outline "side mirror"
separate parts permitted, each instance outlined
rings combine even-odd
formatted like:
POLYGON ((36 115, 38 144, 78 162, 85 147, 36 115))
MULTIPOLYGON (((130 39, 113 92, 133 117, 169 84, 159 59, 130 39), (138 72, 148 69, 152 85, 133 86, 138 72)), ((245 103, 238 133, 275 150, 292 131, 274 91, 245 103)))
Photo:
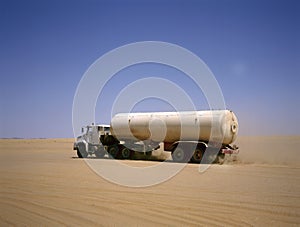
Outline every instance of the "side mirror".
POLYGON ((84 133, 84 128, 82 126, 81 131, 81 133, 84 133))

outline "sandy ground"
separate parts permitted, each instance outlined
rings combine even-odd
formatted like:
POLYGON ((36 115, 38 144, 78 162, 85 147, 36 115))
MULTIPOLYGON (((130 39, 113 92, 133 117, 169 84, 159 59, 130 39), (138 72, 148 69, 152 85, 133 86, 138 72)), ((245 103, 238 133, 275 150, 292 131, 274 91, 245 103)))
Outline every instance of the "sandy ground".
MULTIPOLYGON (((263 226, 270 225, 275 226, 300 225, 300 161, 299 156, 300 136, 292 137, 240 137, 236 143, 240 146, 240 153, 237 160, 233 162, 230 158, 222 165, 212 165, 207 171, 202 174, 198 172, 199 165, 189 164, 177 175, 168 181, 154 186, 143 188, 133 188, 116 185, 105 180, 93 172, 83 160, 77 158, 72 148, 73 139, 15 140, 0 140, 0 226, 13 225, 67 225, 142 226, 166 225, 175 226, 197 225, 238 226, 263 226)), ((121 161, 129 165, 146 166, 155 164, 160 162, 136 161, 121 161)), ((105 159, 108 165, 112 160, 105 159)))

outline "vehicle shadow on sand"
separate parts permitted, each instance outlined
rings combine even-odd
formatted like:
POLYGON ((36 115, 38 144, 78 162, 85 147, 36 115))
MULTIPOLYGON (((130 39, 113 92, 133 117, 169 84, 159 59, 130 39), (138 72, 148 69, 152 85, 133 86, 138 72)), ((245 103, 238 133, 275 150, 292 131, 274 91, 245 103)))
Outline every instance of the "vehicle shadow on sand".
MULTIPOLYGON (((160 157, 154 156, 144 158, 146 157, 134 157, 131 159, 117 159, 115 160, 124 161, 141 161, 160 162, 175 163, 179 163, 168 158, 166 159, 160 157)), ((238 163, 238 160, 236 156, 227 156, 229 157, 225 157, 225 159, 220 161, 221 162, 211 162, 201 163, 204 164, 212 164, 216 165, 231 164, 238 163)), ((105 157, 99 158, 94 156, 90 156, 84 159, 93 159, 98 160, 96 159, 108 160, 112 160, 113 158, 108 156, 108 155, 103 156, 105 157)), ((72 159, 76 159, 81 160, 81 159, 85 160, 82 158, 78 158, 77 156, 73 156, 72 159)), ((200 164, 198 163, 194 163, 190 161, 189 160, 188 164, 200 164)))

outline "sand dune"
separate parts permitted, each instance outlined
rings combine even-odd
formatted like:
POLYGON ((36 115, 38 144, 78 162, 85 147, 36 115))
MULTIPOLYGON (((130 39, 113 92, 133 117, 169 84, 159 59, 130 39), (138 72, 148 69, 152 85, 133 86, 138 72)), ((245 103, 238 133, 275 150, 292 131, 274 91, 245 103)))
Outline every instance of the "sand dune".
MULTIPOLYGON (((198 169, 199 165, 189 164, 177 175, 168 181, 155 186, 143 188, 131 188, 113 184, 96 175, 86 164, 84 160, 75 158, 75 153, 72 149, 73 139, 15 140, 0 140, 0 225, 77 225, 142 226, 165 225, 179 226, 188 225, 271 225, 279 226, 300 224, 300 164, 299 157, 300 137, 240 137, 236 143, 240 146, 240 153, 237 161, 228 162, 223 165, 212 165, 206 172, 199 174, 198 169)), ((147 166, 156 162, 136 161, 121 161, 127 165, 147 166)), ((107 164, 112 161, 107 159, 107 164)))

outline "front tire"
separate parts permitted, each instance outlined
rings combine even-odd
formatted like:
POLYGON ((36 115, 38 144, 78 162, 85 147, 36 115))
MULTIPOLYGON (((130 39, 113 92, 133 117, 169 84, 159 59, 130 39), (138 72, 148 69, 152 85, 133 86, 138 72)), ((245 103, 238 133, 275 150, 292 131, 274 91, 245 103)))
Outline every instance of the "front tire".
POLYGON ((105 154, 105 151, 103 147, 98 147, 95 152, 94 152, 96 157, 99 158, 103 158, 105 154))
POLYGON ((89 155, 88 154, 86 151, 85 144, 81 143, 78 145, 77 152, 78 159, 79 158, 85 158, 89 155))

